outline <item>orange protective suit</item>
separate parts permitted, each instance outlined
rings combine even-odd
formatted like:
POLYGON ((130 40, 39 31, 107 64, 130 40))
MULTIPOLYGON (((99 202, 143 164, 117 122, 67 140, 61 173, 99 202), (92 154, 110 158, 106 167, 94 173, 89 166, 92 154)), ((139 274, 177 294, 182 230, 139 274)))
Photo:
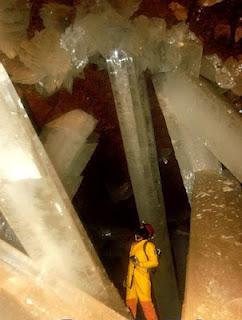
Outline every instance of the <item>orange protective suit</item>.
POLYGON ((133 243, 131 247, 129 257, 135 256, 138 262, 137 265, 130 259, 128 270, 127 280, 126 287, 126 303, 135 319, 136 316, 138 299, 141 305, 145 316, 147 320, 158 320, 155 310, 154 306, 152 302, 151 293, 151 283, 149 269, 154 268, 158 266, 158 258, 155 246, 153 243, 146 240, 141 240, 141 241, 133 243))

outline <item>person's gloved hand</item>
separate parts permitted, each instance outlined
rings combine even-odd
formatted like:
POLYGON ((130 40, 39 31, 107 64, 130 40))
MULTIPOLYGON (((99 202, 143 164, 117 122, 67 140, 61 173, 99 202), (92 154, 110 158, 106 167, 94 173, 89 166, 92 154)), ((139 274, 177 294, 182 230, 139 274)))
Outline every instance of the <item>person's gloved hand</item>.
POLYGON ((132 263, 136 266, 140 265, 139 264, 139 261, 137 257, 135 256, 131 256, 130 259, 132 263))
POLYGON ((156 249, 157 255, 160 256, 162 252, 161 253, 161 249, 157 248, 156 249))

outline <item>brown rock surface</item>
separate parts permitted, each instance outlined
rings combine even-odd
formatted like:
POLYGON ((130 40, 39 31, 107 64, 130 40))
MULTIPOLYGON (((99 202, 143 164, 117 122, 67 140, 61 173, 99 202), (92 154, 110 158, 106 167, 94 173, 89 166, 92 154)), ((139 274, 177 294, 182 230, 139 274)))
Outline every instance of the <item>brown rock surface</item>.
POLYGON ((177 2, 171 2, 169 5, 169 7, 175 16, 178 21, 183 21, 187 20, 188 14, 188 10, 182 5, 177 2))

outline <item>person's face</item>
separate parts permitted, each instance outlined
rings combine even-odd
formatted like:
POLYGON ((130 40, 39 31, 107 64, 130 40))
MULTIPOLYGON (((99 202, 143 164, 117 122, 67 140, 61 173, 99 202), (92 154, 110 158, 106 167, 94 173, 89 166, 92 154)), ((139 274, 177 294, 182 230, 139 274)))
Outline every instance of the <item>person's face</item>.
POLYGON ((138 242, 144 239, 143 238, 143 237, 137 234, 135 234, 135 241, 138 242))

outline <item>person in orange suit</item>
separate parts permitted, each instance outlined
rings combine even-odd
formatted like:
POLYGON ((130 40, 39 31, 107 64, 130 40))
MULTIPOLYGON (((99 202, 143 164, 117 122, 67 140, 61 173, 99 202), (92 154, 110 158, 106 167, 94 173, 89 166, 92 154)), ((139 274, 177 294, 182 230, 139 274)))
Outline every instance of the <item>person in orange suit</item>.
POLYGON ((152 301, 151 292, 151 287, 150 270, 157 267, 159 263, 157 251, 155 245, 150 241, 154 235, 154 231, 153 227, 149 224, 142 223, 139 229, 135 233, 135 241, 132 243, 129 256, 129 262, 127 279, 126 284, 126 303, 135 320, 136 316, 137 310, 137 305, 138 301, 140 302, 143 312, 147 320, 158 320, 158 318, 152 301))

